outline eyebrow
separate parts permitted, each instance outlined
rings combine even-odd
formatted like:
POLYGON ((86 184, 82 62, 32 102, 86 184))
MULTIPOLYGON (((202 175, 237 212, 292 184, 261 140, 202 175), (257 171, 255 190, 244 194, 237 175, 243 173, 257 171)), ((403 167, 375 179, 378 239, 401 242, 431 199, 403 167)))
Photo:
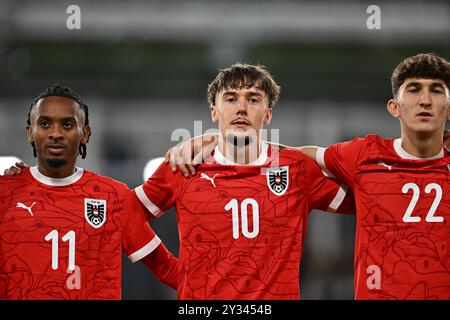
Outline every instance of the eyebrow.
MULTIPOLYGON (((407 88, 412 86, 416 86, 420 87, 424 85, 420 82, 414 81, 409 83, 404 87, 407 88)), ((436 87, 436 86, 440 87, 445 88, 443 83, 441 82, 435 81, 431 83, 430 86, 432 86, 436 87)))
MULTIPOLYGON (((37 119, 37 121, 42 120, 53 120, 53 118, 49 116, 45 115, 40 115, 37 119)), ((77 119, 74 117, 66 117, 64 118, 58 120, 63 122, 66 121, 72 121, 77 122, 77 119)))
MULTIPOLYGON (((261 97, 264 96, 260 93, 255 91, 251 91, 247 93, 246 92, 246 96, 252 96, 256 95, 261 97)), ((223 95, 223 96, 228 95, 237 95, 237 92, 233 91, 225 91, 223 95)))

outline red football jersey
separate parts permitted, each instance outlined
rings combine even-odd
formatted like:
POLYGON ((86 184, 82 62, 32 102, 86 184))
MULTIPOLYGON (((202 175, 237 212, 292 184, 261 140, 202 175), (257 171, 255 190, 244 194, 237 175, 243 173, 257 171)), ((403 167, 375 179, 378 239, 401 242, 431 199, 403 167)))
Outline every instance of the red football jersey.
POLYGON ((345 196, 345 191, 335 182, 324 177, 318 165, 298 151, 286 149, 280 152, 276 149, 270 152, 264 143, 261 155, 251 166, 236 165, 228 161, 216 148, 211 158, 199 167, 195 176, 186 179, 181 173, 173 174, 168 164, 163 163, 145 184, 135 189, 136 195, 142 203, 154 216, 158 216, 170 208, 176 206, 180 243, 178 290, 178 299, 299 299, 299 267, 309 211, 314 208, 324 210, 329 207, 338 208, 345 196), (277 167, 272 166, 278 155, 277 167))
POLYGON ((34 167, 29 169, 25 169, 21 175, 14 177, 0 177, 0 299, 121 299, 121 259, 122 248, 133 262, 141 259, 154 250, 160 244, 160 239, 154 234, 146 220, 146 214, 136 202, 132 193, 125 184, 78 168, 73 175, 64 179, 52 179, 44 176, 34 167))
POLYGON ((355 299, 450 299, 450 188, 449 180, 450 158, 442 151, 434 157, 426 159, 420 159, 409 154, 402 148, 400 139, 383 139, 376 135, 369 135, 363 139, 358 138, 353 141, 335 144, 317 153, 317 161, 339 179, 353 189, 357 208, 357 225, 355 247, 355 299))

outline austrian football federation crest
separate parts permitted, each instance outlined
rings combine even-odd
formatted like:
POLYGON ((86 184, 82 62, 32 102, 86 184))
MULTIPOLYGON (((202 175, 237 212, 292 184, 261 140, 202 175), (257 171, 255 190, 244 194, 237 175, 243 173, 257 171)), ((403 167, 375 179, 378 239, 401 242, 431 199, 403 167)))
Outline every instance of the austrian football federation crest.
POLYGON ((286 191, 288 187, 289 183, 289 169, 288 165, 283 167, 275 168, 269 168, 266 172, 267 181, 269 189, 276 195, 279 196, 283 195, 286 191))
POLYGON ((85 198, 85 217, 87 221, 91 226, 95 228, 99 228, 105 223, 106 217, 106 200, 102 200, 92 199, 85 198))

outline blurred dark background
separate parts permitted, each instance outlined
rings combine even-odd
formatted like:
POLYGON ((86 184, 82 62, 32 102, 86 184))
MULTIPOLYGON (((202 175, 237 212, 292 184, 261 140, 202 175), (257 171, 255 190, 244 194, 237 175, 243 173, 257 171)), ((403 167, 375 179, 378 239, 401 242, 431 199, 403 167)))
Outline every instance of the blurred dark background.
MULTIPOLYGON (((79 161, 78 165, 125 182, 131 187, 141 184, 144 166, 151 159, 164 155, 167 149, 179 141, 171 141, 171 133, 178 128, 186 128, 193 133, 195 120, 202 120, 203 130, 212 129, 206 97, 206 88, 219 69, 236 62, 259 63, 266 65, 283 89, 270 128, 279 129, 281 143, 292 145, 314 144, 323 146, 369 133, 377 133, 385 137, 397 137, 400 133, 399 125, 386 111, 386 102, 390 97, 390 75, 394 67, 405 57, 421 52, 433 52, 450 59, 450 6, 447 0, 374 2, 350 0, 342 1, 227 1, 223 0, 171 1, 124 0, 120 1, 10 1, 0 0, 0 156, 16 156, 34 165, 31 149, 27 143, 24 128, 29 105, 40 92, 53 83, 61 83, 78 91, 90 107, 90 121, 93 132, 86 160, 79 161), (77 4, 81 10, 81 30, 69 30, 66 25, 67 6, 77 4), (372 4, 378 5, 381 13, 381 29, 370 30, 365 23, 371 14, 365 11, 372 4)), ((355 225, 353 217, 313 212, 310 218, 301 269, 301 290, 303 299, 353 299, 353 256, 355 225)), ((123 299, 176 299, 176 292, 158 282, 141 264, 132 265, 124 256, 123 299)), ((178 234, 174 212, 170 212, 151 224, 173 253, 178 254, 178 234)))

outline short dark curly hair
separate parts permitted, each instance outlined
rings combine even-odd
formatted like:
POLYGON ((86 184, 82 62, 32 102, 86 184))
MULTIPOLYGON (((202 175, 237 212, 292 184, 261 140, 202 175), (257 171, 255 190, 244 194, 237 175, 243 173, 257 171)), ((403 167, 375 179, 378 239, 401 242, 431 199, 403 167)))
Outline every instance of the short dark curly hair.
POLYGON ((406 79, 411 78, 417 78, 438 79, 443 81, 449 89, 450 87, 450 64, 447 60, 432 53, 421 53, 405 59, 395 68, 391 77, 391 83, 393 96, 396 97, 399 89, 406 79))
POLYGON ((272 108, 277 103, 280 93, 281 88, 277 84, 270 73, 269 73, 264 65, 253 65, 240 63, 236 63, 225 69, 221 69, 215 79, 208 85, 207 94, 208 101, 211 105, 215 105, 215 99, 217 94, 224 89, 238 89, 255 87, 265 92, 268 97, 269 103, 269 107, 272 108))
MULTIPOLYGON (((85 126, 89 125, 89 116, 88 107, 79 95, 69 87, 65 87, 59 84, 54 84, 49 87, 43 92, 38 95, 33 101, 30 106, 27 119, 27 125, 31 126, 31 113, 34 106, 42 99, 51 96, 58 96, 67 98, 73 100, 77 102, 80 108, 84 112, 85 118, 85 126)), ((82 158, 85 159, 87 155, 87 148, 86 144, 81 144, 79 152, 82 158)), ((36 148, 34 142, 32 142, 33 153, 34 157, 37 157, 37 153, 36 148)))

